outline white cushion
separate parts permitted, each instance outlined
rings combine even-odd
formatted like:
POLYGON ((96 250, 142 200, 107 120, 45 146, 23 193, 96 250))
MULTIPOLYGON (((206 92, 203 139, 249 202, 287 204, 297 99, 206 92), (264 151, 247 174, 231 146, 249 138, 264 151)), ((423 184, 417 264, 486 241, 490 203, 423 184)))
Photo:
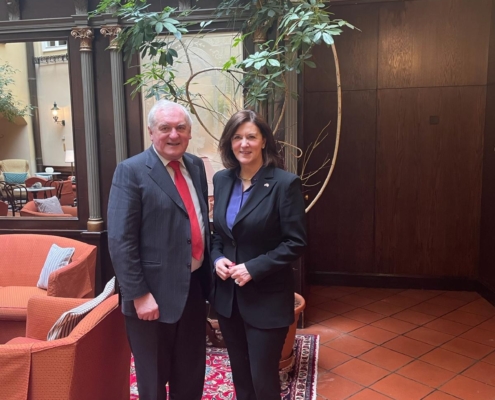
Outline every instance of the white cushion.
POLYGON ((47 337, 47 341, 49 341, 63 338, 68 336, 78 323, 91 311, 105 300, 114 294, 115 290, 115 277, 113 277, 106 285, 102 293, 95 298, 85 303, 62 314, 49 331, 47 337))
POLYGON ((43 213, 54 214, 64 214, 64 212, 62 208, 59 200, 56 196, 52 196, 52 197, 45 199, 34 199, 34 201, 37 207, 39 212, 43 213))
POLYGON ((53 243, 50 249, 41 272, 37 287, 44 289, 47 289, 49 277, 51 273, 55 271, 64 266, 68 265, 75 250, 75 247, 66 248, 62 248, 53 243))

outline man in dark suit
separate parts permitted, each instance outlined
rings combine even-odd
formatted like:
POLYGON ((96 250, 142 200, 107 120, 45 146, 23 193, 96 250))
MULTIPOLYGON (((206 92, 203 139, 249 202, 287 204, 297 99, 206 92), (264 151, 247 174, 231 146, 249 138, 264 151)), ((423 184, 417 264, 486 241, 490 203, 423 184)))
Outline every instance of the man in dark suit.
POLYGON ((171 400, 199 400, 202 396, 205 368, 206 311, 204 300, 209 293, 211 269, 208 252, 209 244, 207 193, 208 189, 204 165, 200 158, 185 152, 191 137, 191 117, 185 108, 175 103, 162 100, 153 105, 148 117, 148 128, 152 145, 149 149, 119 164, 114 174, 108 208, 108 232, 109 248, 116 275, 119 281, 128 337, 135 360, 138 389, 141 400, 161 400, 167 398, 165 386, 168 381, 171 400))

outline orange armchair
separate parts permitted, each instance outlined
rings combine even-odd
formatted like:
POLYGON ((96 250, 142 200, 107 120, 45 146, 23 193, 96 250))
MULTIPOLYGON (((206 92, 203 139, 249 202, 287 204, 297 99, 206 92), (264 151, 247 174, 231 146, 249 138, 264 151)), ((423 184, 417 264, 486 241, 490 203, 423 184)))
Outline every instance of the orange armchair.
POLYGON ((46 217, 50 218, 59 217, 77 217, 77 207, 61 205, 61 207, 64 212, 63 214, 55 214, 43 213, 39 212, 37 207, 34 201, 30 201, 24 205, 24 206, 20 211, 20 215, 26 217, 46 217))
POLYGON ((67 205, 69 206, 74 204, 74 194, 71 180, 48 180, 43 186, 50 186, 56 188, 52 191, 46 191, 46 197, 50 197, 56 195, 59 199, 61 205, 67 205))
MULTIPOLYGON (((25 180, 24 184, 26 187, 27 188, 31 188, 35 183, 39 183, 43 186, 45 186, 45 184, 47 181, 47 179, 41 177, 35 176, 34 177, 30 177, 25 180)), ((28 195, 28 201, 32 201, 34 197, 33 193, 32 192, 28 192, 27 197, 28 195)))
POLYGON ((28 299, 34 295, 58 297, 85 298, 93 298, 95 293, 96 247, 82 242, 67 238, 48 235, 24 234, 6 234, 0 236, 0 248, 2 252, 0 259, 0 343, 4 343, 14 337, 25 335, 28 299), (52 244, 56 244, 61 247, 74 247, 75 251, 70 263, 50 274, 47 291, 36 287, 45 259, 52 244))
POLYGON ((127 340, 123 315, 118 306, 118 295, 113 295, 90 312, 73 330, 68 337, 46 342, 47 332, 62 313, 83 303, 88 300, 34 296, 28 302, 26 336, 14 338, 4 345, 0 345, 0 384, 2 395, 9 399, 46 400, 60 399, 69 400, 124 400, 130 398, 130 350, 127 340))

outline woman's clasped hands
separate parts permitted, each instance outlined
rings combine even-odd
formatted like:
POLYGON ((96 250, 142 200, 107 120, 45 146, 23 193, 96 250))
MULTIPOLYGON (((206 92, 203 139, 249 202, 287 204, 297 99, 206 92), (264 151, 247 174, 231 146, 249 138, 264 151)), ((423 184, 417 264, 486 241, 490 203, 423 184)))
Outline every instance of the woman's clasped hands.
POLYGON ((220 258, 215 264, 216 273, 222 280, 233 279, 237 285, 242 286, 249 282, 252 278, 246 267, 244 263, 237 265, 233 262, 226 258, 220 258))

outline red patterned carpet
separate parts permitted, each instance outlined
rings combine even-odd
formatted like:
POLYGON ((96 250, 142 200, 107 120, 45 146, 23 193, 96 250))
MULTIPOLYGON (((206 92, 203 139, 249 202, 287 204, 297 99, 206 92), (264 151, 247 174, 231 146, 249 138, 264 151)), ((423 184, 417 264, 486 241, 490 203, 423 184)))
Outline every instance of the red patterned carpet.
MULTIPOLYGON (((288 380, 282 384, 281 400, 316 400, 317 361, 319 341, 316 335, 304 334, 306 335, 296 335, 295 345, 294 349, 296 356, 295 364, 293 368, 289 373, 288 380)), ((227 351, 228 350, 224 349, 209 347, 207 349, 205 383, 203 396, 203 400, 233 400, 236 398, 233 386, 232 377, 227 351)), ((134 363, 132 358, 131 363, 130 387, 131 391, 130 400, 139 400, 134 369, 134 363)))

